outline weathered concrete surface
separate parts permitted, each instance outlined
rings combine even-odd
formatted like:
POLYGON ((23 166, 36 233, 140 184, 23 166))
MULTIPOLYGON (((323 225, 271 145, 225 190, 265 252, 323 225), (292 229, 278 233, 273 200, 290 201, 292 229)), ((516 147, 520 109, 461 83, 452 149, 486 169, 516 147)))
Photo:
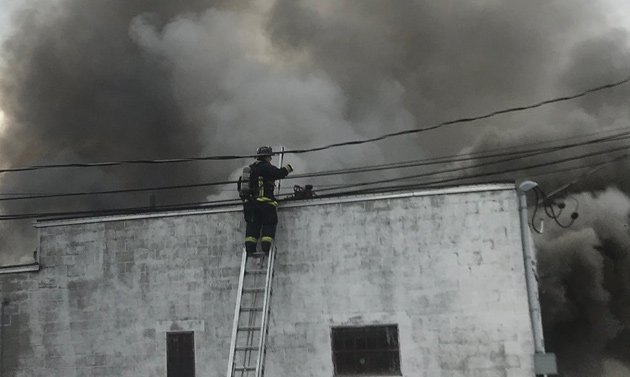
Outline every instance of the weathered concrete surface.
MULTIPOLYGON (((267 358, 267 376, 332 376, 331 325, 395 324, 399 326, 401 366, 403 376, 476 377, 533 377, 533 350, 524 278, 516 194, 512 189, 486 192, 430 196, 288 208, 281 211, 267 358)), ((166 332, 172 330, 195 330, 196 368, 198 376, 218 377, 225 375, 237 284, 243 224, 240 212, 48 227, 40 229, 41 269, 40 273, 0 275, 0 293, 12 302, 7 306, 4 327, 5 377, 58 376, 166 376, 166 332)))

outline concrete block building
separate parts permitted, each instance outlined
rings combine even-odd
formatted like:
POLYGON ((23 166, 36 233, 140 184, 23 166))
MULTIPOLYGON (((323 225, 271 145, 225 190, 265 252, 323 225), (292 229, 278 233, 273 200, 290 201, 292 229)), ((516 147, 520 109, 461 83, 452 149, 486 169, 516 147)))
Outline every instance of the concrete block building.
MULTIPOLYGON (((265 377, 326 377, 344 375, 443 377, 534 377, 534 350, 525 279, 517 196, 514 185, 499 184, 297 201, 281 205, 267 350, 265 377)), ((170 363, 182 363, 178 368, 199 377, 225 377, 229 351, 245 222, 238 206, 185 211, 36 222, 40 243, 38 265, 0 269, 2 377, 166 376, 170 363), (182 354, 177 360, 168 357, 171 347, 182 354)))

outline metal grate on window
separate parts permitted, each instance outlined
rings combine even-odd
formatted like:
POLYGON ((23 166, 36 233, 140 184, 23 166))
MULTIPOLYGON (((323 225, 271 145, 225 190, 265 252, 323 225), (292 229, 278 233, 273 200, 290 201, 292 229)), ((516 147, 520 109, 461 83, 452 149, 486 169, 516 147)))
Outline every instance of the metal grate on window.
POLYGON ((336 375, 400 375, 400 363, 398 333, 398 325, 381 325, 377 326, 351 327, 332 327, 332 343, 333 359, 336 375))
POLYGON ((167 377, 195 377, 195 365, 194 342, 194 332, 169 332, 167 335, 167 377))

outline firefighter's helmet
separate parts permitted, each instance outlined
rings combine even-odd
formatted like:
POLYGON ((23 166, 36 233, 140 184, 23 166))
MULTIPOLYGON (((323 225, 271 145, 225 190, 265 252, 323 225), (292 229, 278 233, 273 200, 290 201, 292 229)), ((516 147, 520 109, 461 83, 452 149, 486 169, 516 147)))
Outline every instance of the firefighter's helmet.
POLYGON ((258 158, 267 157, 268 157, 272 156, 273 152, 272 147, 268 146, 262 146, 258 148, 256 153, 258 158))

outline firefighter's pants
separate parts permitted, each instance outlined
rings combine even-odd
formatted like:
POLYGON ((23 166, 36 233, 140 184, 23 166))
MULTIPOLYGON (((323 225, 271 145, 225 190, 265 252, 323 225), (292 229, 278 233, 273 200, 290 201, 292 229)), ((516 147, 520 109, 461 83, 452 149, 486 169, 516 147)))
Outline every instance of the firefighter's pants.
POLYGON ((246 230, 245 246, 248 253, 252 253, 256 252, 256 247, 259 237, 261 242, 261 247, 264 252, 269 252, 272 243, 275 236, 276 228, 278 220, 276 206, 266 203, 262 203, 255 201, 244 203, 244 212, 245 220, 247 225, 246 230))

